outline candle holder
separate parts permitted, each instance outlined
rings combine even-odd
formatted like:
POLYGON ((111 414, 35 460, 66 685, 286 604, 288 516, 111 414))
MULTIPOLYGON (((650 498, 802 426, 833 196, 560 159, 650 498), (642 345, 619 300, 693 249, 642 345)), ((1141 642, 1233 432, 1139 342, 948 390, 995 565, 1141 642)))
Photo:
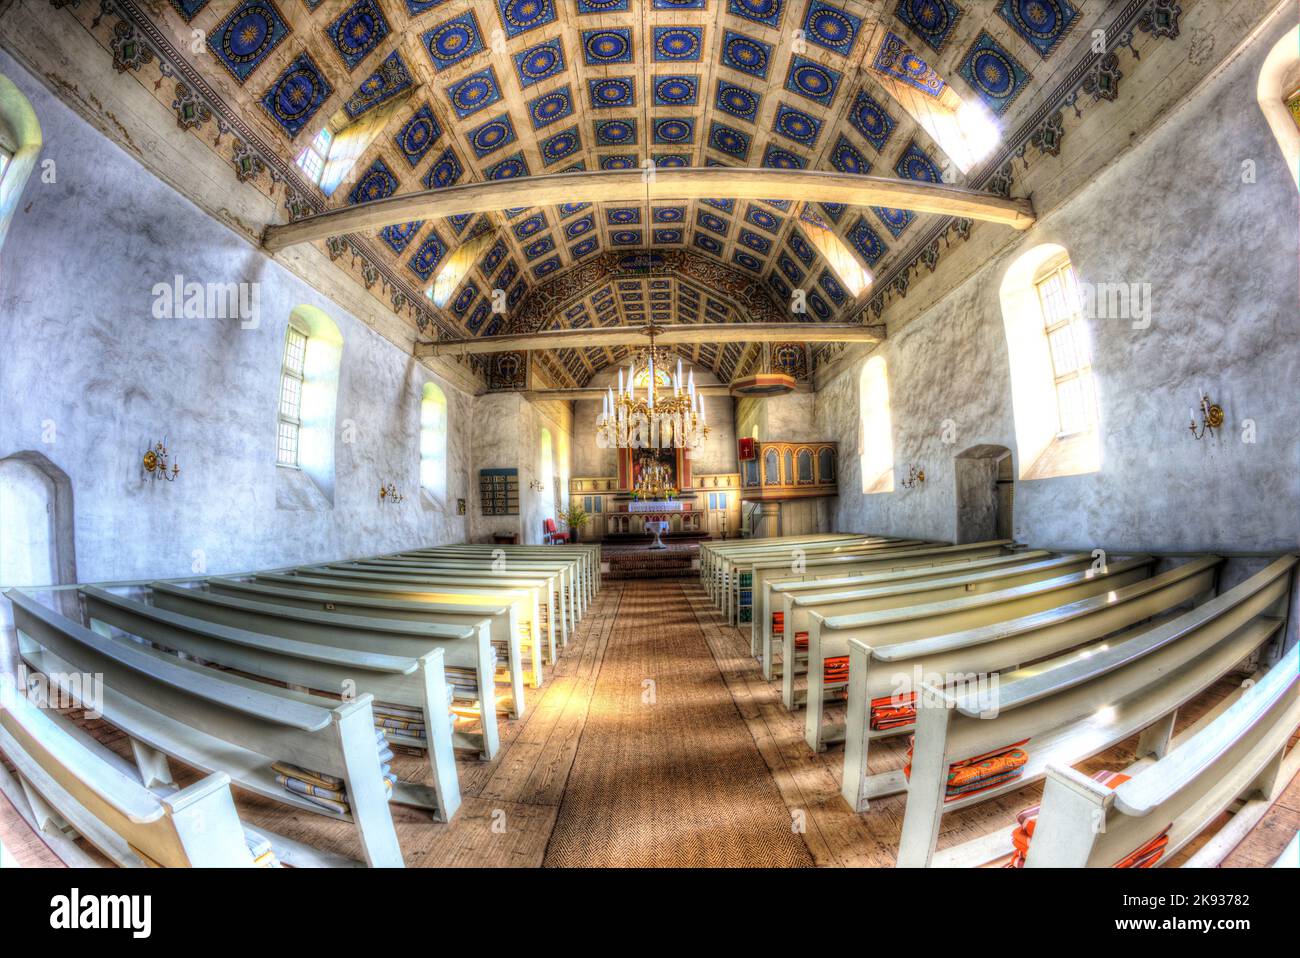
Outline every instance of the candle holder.
POLYGON ((164 440, 157 443, 146 451, 142 459, 142 466, 146 472, 153 480, 164 479, 170 482, 175 480, 179 474, 179 465, 169 462, 169 454, 164 440))
POLYGON ((907 478, 903 480, 902 484, 904 487, 911 488, 926 481, 926 477, 924 469, 919 469, 914 465, 909 467, 907 478))
POLYGON ((381 504, 386 502, 395 504, 404 501, 404 497, 399 493, 395 484, 391 483, 387 485, 381 485, 379 492, 379 499, 381 504))
POLYGON ((1208 434, 1221 428, 1225 420, 1225 414, 1221 406, 1210 401, 1208 395, 1203 393, 1200 405, 1201 421, 1198 426, 1195 410, 1191 411, 1191 420, 1188 428, 1194 438, 1198 440, 1205 438, 1208 434))

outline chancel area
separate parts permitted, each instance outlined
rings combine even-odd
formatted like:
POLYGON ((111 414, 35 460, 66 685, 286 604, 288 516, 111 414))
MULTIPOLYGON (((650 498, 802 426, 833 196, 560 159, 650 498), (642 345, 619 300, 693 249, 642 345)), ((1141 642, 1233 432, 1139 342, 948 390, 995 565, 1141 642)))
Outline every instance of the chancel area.
POLYGON ((0 864, 25 868, 672 867, 1144 868, 1300 866, 1300 681, 1296 571, 1300 550, 1300 19, 1287 0, 0 0, 0 864))

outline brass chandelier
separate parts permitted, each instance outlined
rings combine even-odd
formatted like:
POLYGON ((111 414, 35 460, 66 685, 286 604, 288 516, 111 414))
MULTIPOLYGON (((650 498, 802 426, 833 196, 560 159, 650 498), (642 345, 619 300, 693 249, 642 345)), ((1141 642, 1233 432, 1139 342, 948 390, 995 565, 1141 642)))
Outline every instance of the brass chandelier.
POLYGON ((660 394, 655 371, 670 368, 668 354, 653 343, 658 327, 647 326, 645 331, 649 338, 649 345, 638 350, 629 364, 626 377, 620 368, 617 393, 611 385, 603 401, 603 410, 597 421, 597 444, 599 448, 640 449, 684 448, 688 450, 699 450, 709 435, 702 395, 697 393, 691 369, 684 381, 681 359, 677 360, 675 374, 671 376, 672 392, 660 394), (645 396, 637 396, 634 386, 638 367, 648 372, 645 396))

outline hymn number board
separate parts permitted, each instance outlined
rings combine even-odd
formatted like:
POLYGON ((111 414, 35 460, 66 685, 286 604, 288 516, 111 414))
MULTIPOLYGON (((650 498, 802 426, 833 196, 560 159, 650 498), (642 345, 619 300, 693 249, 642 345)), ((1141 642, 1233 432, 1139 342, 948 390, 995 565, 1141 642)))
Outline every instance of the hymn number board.
POLYGON ((483 515, 519 515, 519 489, 518 470, 514 468, 480 469, 480 495, 483 515))

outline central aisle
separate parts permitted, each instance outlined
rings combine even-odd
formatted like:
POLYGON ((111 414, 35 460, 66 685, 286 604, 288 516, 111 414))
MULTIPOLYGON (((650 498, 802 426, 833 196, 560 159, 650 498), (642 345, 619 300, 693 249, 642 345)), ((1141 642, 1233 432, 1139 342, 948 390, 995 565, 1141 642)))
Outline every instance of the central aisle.
POLYGON ((630 581, 624 587, 558 817, 545 853, 544 866, 808 866, 814 864, 747 726, 735 704, 679 581, 630 581))

